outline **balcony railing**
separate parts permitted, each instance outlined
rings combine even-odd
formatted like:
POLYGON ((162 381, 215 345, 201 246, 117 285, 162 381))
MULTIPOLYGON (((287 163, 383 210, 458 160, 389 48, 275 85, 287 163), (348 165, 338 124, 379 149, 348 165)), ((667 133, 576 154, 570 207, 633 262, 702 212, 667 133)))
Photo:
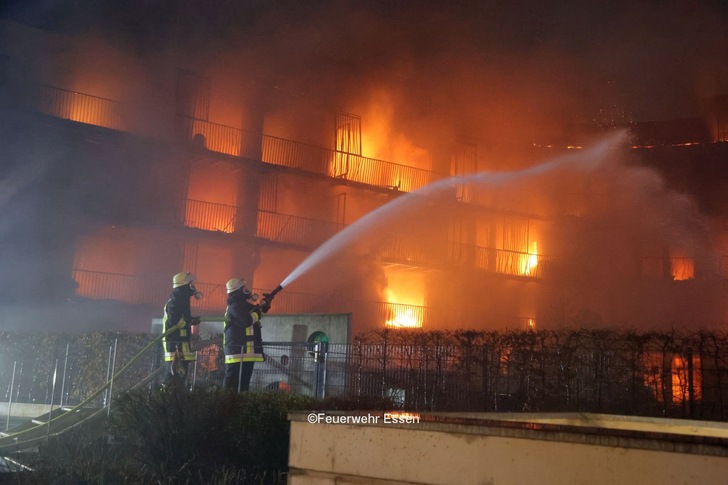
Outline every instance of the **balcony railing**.
POLYGON ((40 85, 36 92, 36 96, 32 100, 38 110, 49 115, 82 123, 105 127, 117 130, 128 130, 127 114, 124 104, 113 100, 49 86, 40 85))
POLYGON ((236 226, 238 207, 190 199, 185 200, 185 213, 184 222, 185 226, 204 230, 231 233, 235 231, 236 226))
POLYGON ((76 295, 93 299, 110 299, 133 304, 163 303, 168 297, 170 291, 169 284, 164 284, 160 281, 155 281, 135 275, 122 274, 74 269, 72 275, 77 284, 76 295))
MULTIPOLYGON (((257 237, 278 243, 294 245, 314 250, 347 226, 338 223, 266 211, 257 211, 257 237)), ((472 264, 477 269, 509 275, 539 278, 543 276, 542 266, 546 259, 544 256, 521 252, 494 249, 462 244, 450 243, 448 247, 448 261, 457 264, 472 264)), ((185 226, 199 229, 232 233, 236 228, 238 207, 193 200, 186 200, 185 226)), ((415 240, 402 234, 393 233, 382 243, 381 257, 386 260, 416 265, 431 263, 443 260, 445 254, 439 255, 421 241, 415 240)))
MULTIPOLYGON (((252 145, 248 146, 245 155, 249 158, 254 158, 257 149, 261 154, 259 159, 266 163, 278 165, 324 175, 329 175, 329 168, 333 161, 335 152, 333 150, 267 135, 258 135, 259 142, 258 146, 252 145)), ((246 140, 254 141, 256 135, 248 134, 246 140)))
POLYGON ((394 233, 390 233, 386 239, 382 244, 382 249, 380 255, 382 259, 394 262, 414 265, 431 263, 442 259, 442 255, 438 255, 436 251, 429 247, 427 243, 419 239, 415 239, 404 234, 394 233))
POLYGON ((180 135, 186 138, 190 141, 195 141, 195 137, 203 137, 205 146, 208 150, 234 156, 241 156, 243 152, 243 134, 242 130, 232 127, 197 119, 184 117, 178 117, 178 129, 181 130, 180 135))
MULTIPOLYGON (((75 295, 97 300, 113 300, 131 304, 157 304, 161 307, 168 300, 171 289, 169 281, 133 275, 74 269, 72 273, 77 285, 75 295)), ((196 288, 204 294, 204 299, 194 302, 194 309, 202 311, 223 311, 226 304, 226 292, 225 285, 200 282, 196 284, 196 288)))
POLYGON ((543 256, 530 253, 480 247, 474 247, 475 255, 475 267, 482 270, 509 275, 531 277, 538 278, 542 277, 542 266, 541 262, 545 259, 543 256))
POLYGON ((272 136, 254 133, 239 129, 202 120, 187 118, 180 118, 184 136, 191 141, 198 135, 203 135, 206 149, 217 152, 262 161, 267 163, 375 186, 407 191, 417 190, 443 176, 430 171, 338 151, 272 136))
POLYGON ((258 211, 258 227, 257 236, 275 242, 297 245, 312 249, 319 247, 323 243, 345 227, 343 224, 265 211, 258 211))
MULTIPOLYGON (((314 249, 343 229, 345 225, 333 222, 267 211, 257 211, 257 227, 256 236, 265 239, 275 242, 295 245, 306 248, 314 249)), ((240 223, 239 216, 240 207, 188 199, 185 203, 185 213, 184 222, 185 226, 204 230, 231 233, 237 232, 240 223)))

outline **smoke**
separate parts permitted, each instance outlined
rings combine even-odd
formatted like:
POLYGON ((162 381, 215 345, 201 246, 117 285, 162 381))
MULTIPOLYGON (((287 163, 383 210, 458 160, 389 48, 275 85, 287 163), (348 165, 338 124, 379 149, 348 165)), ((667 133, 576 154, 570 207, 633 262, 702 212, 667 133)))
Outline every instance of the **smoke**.
MULTIPOLYGON (((423 296, 412 278, 407 282, 406 272, 385 274, 379 261, 399 235, 411 243, 406 249, 415 262, 420 254, 438 255, 453 242, 466 244, 468 252, 493 242, 504 249, 492 253, 490 273, 454 269, 452 255, 445 262, 425 255, 430 276, 420 272, 419 281, 428 285, 427 306, 442 309, 450 304, 459 316, 451 320, 427 321, 428 328, 459 328, 463 325, 494 329, 515 324, 513 316, 537 320, 540 327, 611 325, 642 328, 713 325, 722 318, 723 298, 711 280, 713 275, 701 273, 702 284, 691 281, 676 284, 672 279, 693 278, 695 266, 706 272, 718 270, 715 251, 716 233, 711 220, 699 212, 693 199, 667 188, 658 172, 633 165, 621 134, 605 139, 593 149, 576 152, 526 169, 449 178, 400 197, 370 212, 318 248, 283 280, 282 286, 313 288, 320 294, 330 294, 335 302, 342 297, 422 305, 411 298, 413 293, 423 296), (464 184, 492 201, 479 211, 479 223, 472 219, 473 209, 453 202, 453 189, 464 184), (512 279, 522 273, 526 259, 516 255, 536 250, 547 283, 512 279), (462 238, 452 231, 461 226, 471 235, 462 238), (482 232, 492 233, 491 239, 479 244, 482 232), (519 236, 517 226, 526 224, 528 234, 519 236)), ((483 267, 483 261, 474 259, 467 264, 483 267)))
MULTIPOLYGON (((564 324, 586 308, 616 322, 635 324, 626 315, 642 314, 651 321, 670 315, 671 294, 647 294, 635 277, 644 258, 670 259, 662 253, 672 249, 699 259, 708 258, 709 225, 689 199, 667 190, 656 173, 631 167, 621 155, 592 167, 588 155, 580 156, 586 171, 571 166, 509 178, 517 169, 537 165, 550 157, 542 152, 512 148, 565 141, 569 124, 679 118, 698 115, 702 97, 728 92, 725 7, 716 2, 556 2, 396 2, 373 1, 273 2, 137 2, 132 9, 125 2, 111 3, 94 12, 78 0, 16 2, 1 14, 39 28, 82 36, 73 49, 34 45, 7 34, 32 61, 30 74, 67 88, 117 100, 157 99, 174 104, 172 89, 177 69, 191 70, 211 79, 212 99, 232 100, 211 105, 210 121, 246 129, 262 128, 268 134, 330 147, 332 112, 339 110, 361 115, 364 155, 447 173, 454 141, 471 141, 478 145, 478 170, 503 173, 498 183, 471 181, 473 187, 491 198, 494 211, 570 216, 539 237, 539 253, 568 263, 554 266, 560 285, 558 294, 531 290, 519 295, 512 285, 489 279, 441 278, 442 294, 475 316, 505 314, 509 308, 521 307, 527 317, 531 308, 553 306, 564 324), (592 222, 579 225, 574 219, 589 215, 592 222), (242 104, 252 112, 242 114, 235 108, 242 104)), ((350 288, 349 293, 380 294, 387 277, 371 263, 370 242, 364 235, 317 280, 321 287, 350 288)), ((470 217, 445 202, 418 206, 387 225, 411 228, 425 249, 436 246, 452 229, 453 221, 470 217)), ((16 193, 44 168, 40 156, 27 166, 4 178, 3 194, 16 193)), ((69 226, 82 224, 87 211, 125 213, 124 192, 116 191, 114 197, 70 217, 69 226)), ((473 240, 501 237, 484 231, 465 236, 473 240)), ((88 175, 86 194, 95 192, 99 181, 88 175)), ((42 227, 50 220, 35 212, 33 224, 42 227)), ((147 123, 157 125, 154 112, 147 123)), ((85 171, 76 166, 77 178, 85 171)))
POLYGON ((636 2, 621 1, 596 4, 571 1, 549 4, 533 1, 499 5, 488 2, 403 2, 395 6, 382 1, 264 2, 162 2, 108 5, 94 14, 77 1, 23 2, 8 9, 7 15, 61 31, 82 32, 146 61, 195 69, 205 73, 222 69, 240 79, 229 94, 268 104, 267 111, 296 111, 298 102, 309 114, 316 105, 365 115, 377 93, 386 92, 393 111, 392 124, 416 145, 449 128, 491 141, 545 141, 562 134, 564 124, 590 121, 618 109, 641 121, 689 117, 699 114, 701 98, 728 91, 726 8, 717 2, 636 2), (270 100, 271 93, 287 96, 284 106, 270 100))

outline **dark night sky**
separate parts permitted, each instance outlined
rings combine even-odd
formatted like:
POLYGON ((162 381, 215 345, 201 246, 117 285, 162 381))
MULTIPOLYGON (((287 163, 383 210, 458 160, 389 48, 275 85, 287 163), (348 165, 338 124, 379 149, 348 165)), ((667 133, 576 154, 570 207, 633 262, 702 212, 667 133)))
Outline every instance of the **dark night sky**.
POLYGON ((492 111, 515 109, 524 116, 543 112, 573 121, 588 121, 600 107, 616 106, 630 111, 635 122, 697 116, 703 97, 728 93, 728 9, 717 1, 561 1, 495 2, 474 0, 458 2, 428 1, 239 1, 168 0, 149 2, 127 2, 67 0, 27 0, 6 2, 3 14, 44 28, 98 34, 141 55, 174 46, 200 52, 216 52, 240 49, 258 56, 259 77, 277 81, 295 76, 302 91, 352 84, 362 79, 377 79, 379 83, 425 88, 437 102, 467 107, 468 103, 481 103, 492 111), (470 93, 466 100, 458 98, 460 90, 470 93))

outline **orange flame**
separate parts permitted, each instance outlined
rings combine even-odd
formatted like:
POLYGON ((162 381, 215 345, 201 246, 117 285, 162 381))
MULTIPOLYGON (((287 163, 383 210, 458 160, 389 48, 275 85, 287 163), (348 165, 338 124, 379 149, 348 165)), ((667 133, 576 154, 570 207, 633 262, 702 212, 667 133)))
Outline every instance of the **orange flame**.
POLYGON ((397 308, 392 313, 392 317, 385 321, 385 326, 393 328, 422 328, 422 321, 415 314, 412 308, 397 308))
POLYGON ((671 270, 674 281, 682 281, 694 279, 694 259, 689 257, 673 257, 671 260, 671 270))
POLYGON ((522 256, 521 265, 521 269, 520 274, 526 276, 530 276, 535 274, 538 263, 538 259, 537 242, 533 242, 532 246, 532 250, 527 254, 522 256))
MULTIPOLYGON (((687 401, 689 397, 689 368, 687 358, 677 355, 672 358, 672 402, 678 404, 687 401)), ((702 375, 699 370, 700 368, 700 357, 693 354, 692 361, 693 399, 702 399, 702 375)))
POLYGON ((385 291, 387 306, 387 316, 385 322, 385 327, 398 328, 421 328, 423 324, 423 317, 424 283, 421 275, 399 271, 386 271, 388 286, 385 291))

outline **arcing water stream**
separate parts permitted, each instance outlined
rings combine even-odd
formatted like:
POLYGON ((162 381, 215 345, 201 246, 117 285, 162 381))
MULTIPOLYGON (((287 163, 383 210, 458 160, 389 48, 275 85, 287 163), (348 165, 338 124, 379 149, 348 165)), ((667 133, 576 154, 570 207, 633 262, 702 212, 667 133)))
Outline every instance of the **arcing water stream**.
POLYGON ((451 190, 457 186, 467 184, 484 184, 497 185, 516 181, 522 178, 544 174, 565 167, 584 170, 593 170, 599 167, 606 158, 609 150, 624 140, 625 132, 609 137, 593 148, 577 154, 569 154, 535 166, 512 172, 486 172, 469 175, 452 177, 436 181, 415 191, 405 194, 367 214, 332 237, 314 251, 289 274, 280 285, 284 288, 314 267, 335 256, 365 234, 390 224, 394 218, 414 208, 424 200, 451 190))

